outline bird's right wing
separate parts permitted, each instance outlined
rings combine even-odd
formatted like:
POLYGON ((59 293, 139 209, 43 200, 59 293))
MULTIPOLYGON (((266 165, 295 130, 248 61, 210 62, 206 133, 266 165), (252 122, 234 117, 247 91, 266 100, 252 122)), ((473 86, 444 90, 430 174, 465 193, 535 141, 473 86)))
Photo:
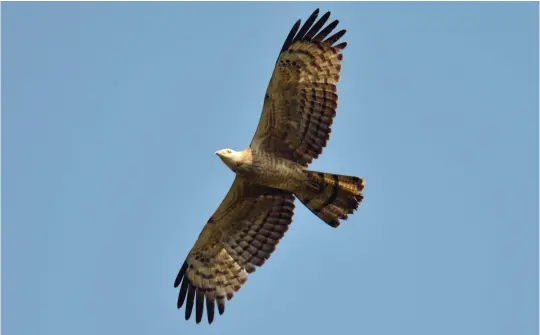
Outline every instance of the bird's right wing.
POLYGON ((291 193, 252 184, 237 176, 228 193, 216 211, 207 222, 181 268, 173 286, 180 287, 177 307, 181 308, 185 302, 185 320, 190 318, 194 304, 196 309, 196 322, 200 323, 206 305, 208 323, 214 320, 214 309, 217 302, 219 314, 224 313, 224 302, 232 297, 246 281, 248 273, 255 271, 255 266, 262 266, 272 253, 292 221, 294 206, 294 197, 291 193))

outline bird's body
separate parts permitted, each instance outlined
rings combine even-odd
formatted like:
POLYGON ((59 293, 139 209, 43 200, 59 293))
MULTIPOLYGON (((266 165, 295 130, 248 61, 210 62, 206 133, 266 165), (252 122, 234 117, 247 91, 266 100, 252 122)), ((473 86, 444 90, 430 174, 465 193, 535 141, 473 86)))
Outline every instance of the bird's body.
POLYGON ((304 172, 306 169, 299 164, 287 159, 279 157, 271 153, 260 150, 254 150, 250 148, 246 148, 245 150, 238 152, 227 149, 219 152, 220 157, 229 168, 239 176, 252 183, 277 189, 293 192, 307 180, 307 176, 304 172), (232 152, 227 154, 227 150, 232 152))
POLYGON ((201 321, 205 305, 209 324, 213 321, 216 304, 220 314, 224 313, 225 301, 231 299, 246 281, 249 274, 268 260, 291 223, 297 198, 314 214, 331 227, 336 227, 357 209, 363 198, 363 180, 357 177, 326 173, 308 170, 308 165, 321 154, 329 138, 337 106, 337 83, 340 78, 342 51, 346 46, 346 42, 336 44, 345 33, 345 29, 329 35, 338 24, 337 19, 323 28, 330 15, 329 11, 318 20, 318 8, 301 27, 299 19, 290 31, 280 52, 264 98, 263 111, 254 136, 248 148, 239 152, 228 149, 215 152, 236 175, 232 186, 220 205, 208 220, 177 275, 174 285, 180 288, 177 305, 180 309, 185 303, 185 318, 189 319, 195 306, 197 324, 201 321))

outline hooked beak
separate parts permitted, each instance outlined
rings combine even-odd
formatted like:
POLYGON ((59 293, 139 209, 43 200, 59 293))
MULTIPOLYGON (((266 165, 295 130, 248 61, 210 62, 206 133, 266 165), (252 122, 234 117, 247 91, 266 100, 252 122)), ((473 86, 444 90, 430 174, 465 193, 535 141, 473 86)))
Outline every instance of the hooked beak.
POLYGON ((215 154, 219 156, 220 156, 220 152, 218 151, 216 151, 215 154))

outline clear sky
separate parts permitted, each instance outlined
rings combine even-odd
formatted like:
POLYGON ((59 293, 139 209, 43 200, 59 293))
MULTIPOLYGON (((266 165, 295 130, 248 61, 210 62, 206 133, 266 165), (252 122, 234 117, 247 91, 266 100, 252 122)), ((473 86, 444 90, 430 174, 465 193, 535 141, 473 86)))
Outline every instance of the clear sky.
POLYGON ((48 334, 54 335, 119 334, 261 334, 477 335, 538 334, 538 5, 534 3, 315 3, 135 3, 2 3, 2 210, 2 330, 5 335, 48 334), (339 107, 328 147, 311 168, 366 178, 365 203, 338 229, 331 229, 298 203, 293 225, 268 263, 257 271, 212 325, 184 321, 184 310, 177 311, 173 279, 200 231, 229 188, 234 176, 213 153, 222 147, 241 149, 248 145, 258 122, 265 90, 281 45, 295 20, 308 17, 316 6, 329 11, 347 29, 339 107))

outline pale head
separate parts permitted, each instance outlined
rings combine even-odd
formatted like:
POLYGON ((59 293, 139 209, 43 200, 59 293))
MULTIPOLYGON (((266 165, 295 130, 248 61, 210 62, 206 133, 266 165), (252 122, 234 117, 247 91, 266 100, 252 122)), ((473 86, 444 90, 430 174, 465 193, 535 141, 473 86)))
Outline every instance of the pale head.
POLYGON ((242 164, 242 159, 243 157, 242 152, 238 152, 231 149, 223 149, 215 152, 226 165, 234 171, 238 166, 242 164))

